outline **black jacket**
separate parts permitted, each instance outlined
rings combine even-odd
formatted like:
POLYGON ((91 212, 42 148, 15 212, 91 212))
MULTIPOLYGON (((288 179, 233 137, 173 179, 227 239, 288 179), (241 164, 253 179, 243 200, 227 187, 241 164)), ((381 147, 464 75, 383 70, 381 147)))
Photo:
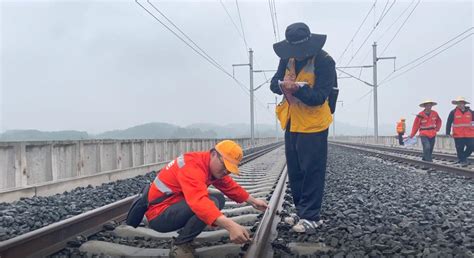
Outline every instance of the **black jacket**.
MULTIPOLYGON (((450 135, 451 131, 451 127, 454 120, 454 115, 456 111, 457 108, 456 108, 452 110, 449 115, 448 118, 446 125, 446 135, 450 135)), ((474 111, 473 111, 468 107, 466 105, 464 112, 460 111, 464 114, 466 112, 471 112, 472 116, 472 120, 474 121, 474 111)))
MULTIPOLYGON (((316 78, 314 87, 304 86, 298 89, 293 95, 306 105, 311 106, 318 106, 323 104, 328 97, 333 87, 337 87, 337 76, 335 66, 335 62, 329 54, 323 50, 321 50, 315 59, 315 66, 314 71, 316 78)), ((286 69, 288 63, 288 59, 280 59, 279 65, 276 73, 271 80, 270 88, 275 94, 282 95, 281 89, 278 85, 278 80, 283 81, 286 69)), ((305 65, 310 57, 304 60, 295 62, 296 75, 305 65)))

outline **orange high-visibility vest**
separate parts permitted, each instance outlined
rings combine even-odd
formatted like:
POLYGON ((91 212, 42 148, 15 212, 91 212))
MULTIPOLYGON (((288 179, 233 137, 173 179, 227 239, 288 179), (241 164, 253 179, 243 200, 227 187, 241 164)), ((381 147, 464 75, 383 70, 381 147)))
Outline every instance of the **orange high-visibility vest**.
POLYGON ((400 122, 402 121, 398 122, 397 123, 397 128, 396 126, 397 133, 405 133, 404 124, 404 122, 400 122))
POLYGON ((431 111, 428 117, 423 110, 420 112, 415 119, 413 126, 412 131, 411 137, 413 137, 419 129, 419 136, 425 136, 430 138, 435 137, 440 128, 442 123, 441 119, 436 111, 432 110, 431 111))
POLYGON ((458 108, 457 107, 454 115, 453 126, 453 137, 456 138, 473 138, 474 136, 474 125, 472 119, 472 115, 469 109, 466 112, 462 113, 462 111, 458 108))

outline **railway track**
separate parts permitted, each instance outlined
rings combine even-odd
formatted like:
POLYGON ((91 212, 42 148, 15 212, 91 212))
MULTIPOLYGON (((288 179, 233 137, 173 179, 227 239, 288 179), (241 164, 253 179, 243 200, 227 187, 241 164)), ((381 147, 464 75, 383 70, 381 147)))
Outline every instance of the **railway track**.
MULTIPOLYGON (((81 255, 113 255, 166 256, 169 251, 169 245, 171 238, 177 233, 161 234, 144 227, 134 229, 122 224, 126 216, 129 207, 135 196, 127 198, 36 230, 0 243, 0 257, 28 257, 51 256, 59 257, 74 253, 81 255), (149 245, 153 243, 152 248, 140 248, 149 245)), ((281 202, 285 187, 286 175, 284 155, 281 149, 277 150, 282 143, 245 155, 241 168, 241 176, 234 178, 256 198, 264 198, 268 200, 270 208, 263 214, 249 206, 235 203, 227 200, 223 212, 237 222, 247 227, 252 233, 254 239, 251 243, 241 246, 228 243, 226 231, 211 229, 202 233, 196 240, 198 253, 202 256, 209 256, 226 253, 230 256, 262 257, 265 252, 268 256, 271 252, 269 236, 272 232, 271 225, 275 228, 274 217, 281 202)))
MULTIPOLYGON (((375 149, 384 151, 388 151, 397 153, 415 156, 422 158, 422 151, 420 150, 410 149, 398 147, 393 147, 385 146, 370 144, 365 144, 362 146, 366 146, 375 149)), ((434 152, 432 156, 436 159, 438 160, 445 161, 449 161, 456 162, 458 159, 456 155, 452 154, 436 152, 434 152)), ((335 143, 340 143, 346 145, 357 146, 361 146, 361 144, 351 143, 346 142, 332 141, 335 143)), ((474 157, 469 157, 468 160, 470 163, 474 163, 474 157)))
POLYGON ((458 159, 455 155, 439 153, 433 153, 433 162, 428 162, 421 160, 422 152, 413 150, 389 147, 372 145, 337 142, 331 142, 330 144, 347 148, 363 152, 366 154, 378 157, 391 161, 399 162, 404 164, 411 165, 424 170, 437 170, 468 177, 474 177, 474 159, 470 158, 469 160, 471 164, 467 166, 462 166, 453 163, 458 159))

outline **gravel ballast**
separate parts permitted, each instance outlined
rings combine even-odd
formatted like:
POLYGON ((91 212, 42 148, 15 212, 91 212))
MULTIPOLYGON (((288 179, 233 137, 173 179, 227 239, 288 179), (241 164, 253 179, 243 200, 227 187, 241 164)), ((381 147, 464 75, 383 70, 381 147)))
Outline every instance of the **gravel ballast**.
MULTIPOLYGON (((292 248, 290 242, 317 243, 327 248, 314 249, 313 253, 305 253, 304 257, 473 257, 474 249, 474 236, 472 211, 474 210, 474 182, 470 179, 441 172, 425 171, 376 158, 365 156, 357 152, 340 147, 330 146, 329 150, 325 192, 321 216, 326 221, 316 234, 307 235, 294 232, 282 221, 278 227, 278 238, 272 243, 276 251, 275 255, 284 256, 298 256, 298 248, 292 248)), ((291 196, 288 192, 285 212, 294 212, 291 196)))

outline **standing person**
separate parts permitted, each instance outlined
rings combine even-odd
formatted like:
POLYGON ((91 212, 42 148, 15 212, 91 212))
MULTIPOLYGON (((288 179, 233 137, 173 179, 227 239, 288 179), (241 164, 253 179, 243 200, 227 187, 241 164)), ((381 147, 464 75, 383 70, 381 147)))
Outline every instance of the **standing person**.
POLYGON ((413 138, 419 129, 419 136, 420 136, 423 148, 423 156, 422 160, 432 162, 432 155, 435 143, 436 134, 440 130, 442 122, 441 119, 436 111, 432 110, 432 106, 437 105, 437 103, 431 100, 427 100, 423 102, 418 106, 425 108, 416 117, 413 125, 411 134, 409 138, 413 138))
POLYGON ((267 207, 267 203, 262 200, 256 199, 251 196, 228 175, 231 173, 239 175, 238 165, 242 158, 243 154, 241 147, 235 142, 228 140, 220 141, 211 151, 199 152, 191 152, 180 156, 172 161, 158 173, 154 181, 150 185, 147 195, 149 201, 149 207, 145 214, 151 228, 159 232, 170 232, 180 229, 178 237, 174 241, 170 251, 170 257, 194 257, 194 250, 191 244, 195 237, 199 235, 207 225, 214 225, 219 226, 229 231, 230 240, 235 243, 241 244, 250 240, 249 233, 245 228, 223 215, 220 210, 224 207, 225 201, 224 197, 220 192, 214 193, 208 193, 208 185, 213 185, 231 199, 239 203, 246 202, 258 209, 264 211, 267 207))
POLYGON ((287 27, 285 33, 286 39, 273 45, 274 50, 280 59, 277 71, 271 81, 270 89, 275 93, 284 96, 283 100, 276 108, 276 113, 281 124, 281 128, 285 130, 285 150, 290 186, 297 213, 285 219, 287 223, 291 224, 294 231, 304 233, 314 233, 317 227, 322 224, 320 214, 324 190, 326 169, 328 128, 332 121, 332 113, 328 98, 333 88, 337 86, 337 78, 334 61, 330 55, 322 49, 326 40, 326 35, 312 34, 308 26, 303 23, 294 23, 287 27))
POLYGON ((397 125, 396 130, 398 135, 399 145, 404 145, 403 138, 404 133, 405 135, 406 126, 405 122, 405 118, 401 118, 399 122, 397 122, 397 125))
POLYGON ((446 127, 446 135, 451 135, 451 125, 453 128, 453 135, 455 143, 457 153, 458 161, 461 165, 465 166, 469 164, 467 160, 469 156, 470 156, 474 149, 474 112, 465 104, 471 104, 462 97, 459 97, 451 102, 457 107, 450 112, 447 122, 446 127))

